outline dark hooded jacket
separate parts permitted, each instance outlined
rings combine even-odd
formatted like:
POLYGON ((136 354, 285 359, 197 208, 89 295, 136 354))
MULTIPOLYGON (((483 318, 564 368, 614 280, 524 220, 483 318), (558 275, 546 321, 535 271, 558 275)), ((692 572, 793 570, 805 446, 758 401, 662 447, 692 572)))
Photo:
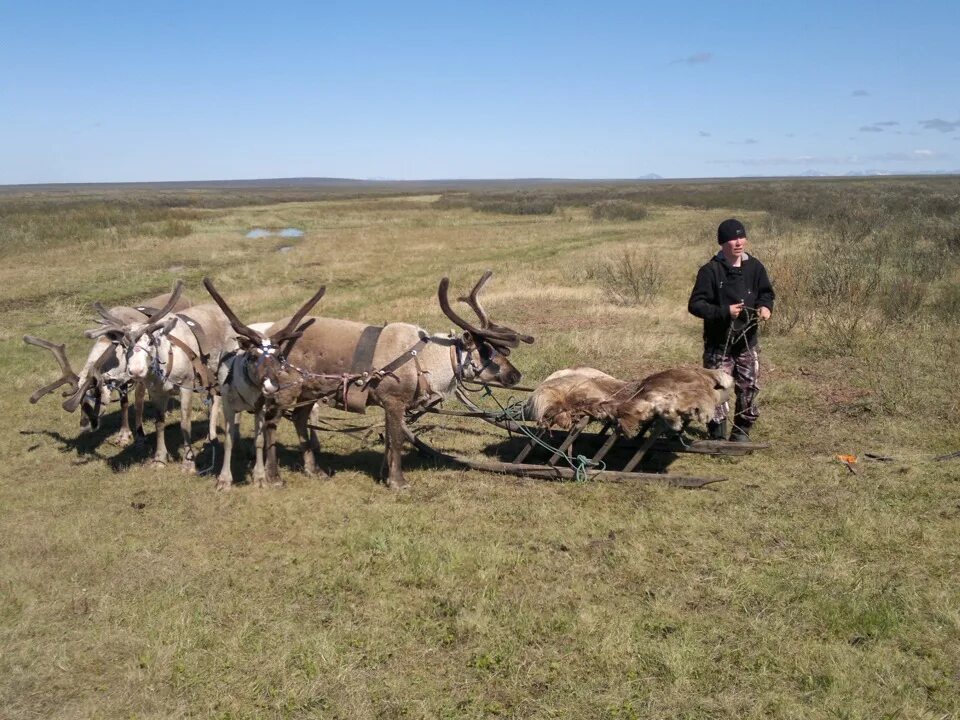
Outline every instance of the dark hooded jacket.
POLYGON ((732 267, 719 251, 713 258, 699 269, 694 287, 688 303, 688 312, 704 320, 703 340, 706 349, 722 349, 727 346, 728 334, 732 323, 731 344, 730 349, 755 347, 757 343, 757 332, 756 323, 750 323, 753 313, 742 312, 736 319, 729 316, 729 306, 743 301, 745 307, 754 310, 760 307, 766 307, 772 311, 775 297, 773 288, 763 263, 744 252, 740 268, 732 267))

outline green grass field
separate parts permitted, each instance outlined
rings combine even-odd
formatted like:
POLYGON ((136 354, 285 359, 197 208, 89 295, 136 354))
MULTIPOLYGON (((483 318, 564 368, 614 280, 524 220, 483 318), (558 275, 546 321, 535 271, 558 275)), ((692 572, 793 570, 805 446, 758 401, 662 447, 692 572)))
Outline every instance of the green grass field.
MULTIPOLYGON (((955 718, 960 714, 960 459, 932 460, 960 449, 960 179, 861 180, 388 188, 362 193, 267 190, 10 192, 0 196, 0 366, 3 466, 0 476, 0 718, 23 718, 955 718), (584 363, 627 379, 700 358, 700 323, 685 310, 696 269, 715 251, 715 225, 733 214, 747 223, 752 251, 767 264, 779 295, 775 316, 762 332, 762 415, 754 436, 773 448, 738 460, 680 455, 669 471, 730 478, 697 492, 637 484, 552 483, 444 468, 409 452, 404 463, 412 489, 397 494, 374 482, 383 446, 363 447, 347 436, 322 437, 332 480, 302 475, 292 426, 281 425, 283 490, 240 485, 230 493, 214 493, 214 480, 148 466, 152 421, 146 449, 119 448, 106 441, 119 424, 112 404, 99 434, 80 436, 78 418, 62 412, 56 394, 31 407, 26 397, 58 375, 52 357, 20 341, 25 332, 65 343, 76 369, 87 353, 92 301, 119 304, 166 291, 181 277, 194 302, 207 302, 199 280, 209 274, 244 320, 270 320, 293 311, 322 283, 328 288, 319 313, 378 323, 404 319, 438 332, 450 328, 435 299, 443 275, 462 293, 489 267, 496 272, 484 297, 492 318, 538 338, 511 356, 530 384, 561 367, 584 363), (625 257, 659 283, 654 297, 623 297, 625 257), (245 239, 249 228, 303 228, 303 238, 245 239), (836 454, 858 454, 857 475, 836 459, 836 454), (865 451, 891 456, 892 462, 866 462, 865 451)), ((465 421, 433 435, 443 446, 477 454, 499 436, 465 421)), ((178 428, 168 426, 168 447, 179 448, 178 428)), ((248 417, 241 452, 252 453, 248 417)), ((347 419, 374 422, 380 411, 347 419)), ((206 414, 195 412, 198 437, 206 414)))

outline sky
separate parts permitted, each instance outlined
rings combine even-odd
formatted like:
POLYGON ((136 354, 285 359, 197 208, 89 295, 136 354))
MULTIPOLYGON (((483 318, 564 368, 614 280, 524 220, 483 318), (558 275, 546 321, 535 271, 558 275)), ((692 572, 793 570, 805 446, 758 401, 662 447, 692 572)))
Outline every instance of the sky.
POLYGON ((0 184, 322 177, 404 180, 470 178, 635 178, 654 173, 667 178, 787 175, 862 172, 906 173, 960 170, 960 2, 938 2, 793 2, 435 2, 187 2, 139 3, 0 0, 0 184))

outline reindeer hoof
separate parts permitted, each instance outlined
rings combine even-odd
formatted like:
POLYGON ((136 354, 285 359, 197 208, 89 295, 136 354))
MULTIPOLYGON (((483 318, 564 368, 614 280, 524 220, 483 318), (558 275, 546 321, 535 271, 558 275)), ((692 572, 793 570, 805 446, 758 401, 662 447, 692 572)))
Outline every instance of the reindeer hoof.
POLYGON ((222 492, 228 491, 232 489, 232 482, 225 480, 219 480, 216 485, 216 490, 222 492))
POLYGON ((151 462, 151 466, 155 468, 161 468, 166 467, 167 463, 166 459, 154 458, 151 462))
POLYGON ((387 487, 395 491, 401 491, 410 489, 409 483, 402 477, 398 479, 392 479, 388 478, 387 483, 387 487))
POLYGON ((197 475, 197 470, 194 461, 190 460, 183 460, 180 465, 181 472, 192 475, 197 475))
POLYGON ((126 447, 131 445, 135 442, 131 433, 118 433, 110 438, 109 442, 114 445, 120 447, 126 447))

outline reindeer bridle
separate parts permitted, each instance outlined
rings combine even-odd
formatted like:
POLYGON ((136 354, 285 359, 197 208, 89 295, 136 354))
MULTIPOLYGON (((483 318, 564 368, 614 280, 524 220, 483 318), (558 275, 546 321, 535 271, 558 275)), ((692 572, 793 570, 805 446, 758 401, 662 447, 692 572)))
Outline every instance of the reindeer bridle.
POLYGON ((265 336, 249 327, 242 322, 215 288, 210 278, 204 278, 203 283, 210 295, 225 314, 237 336, 250 344, 249 348, 244 351, 244 375, 254 385, 260 385, 250 374, 251 355, 256 354, 255 368, 259 368, 271 358, 276 360, 279 368, 286 366, 286 357, 307 328, 314 323, 315 318, 303 319, 325 293, 325 286, 321 287, 291 318, 285 327, 269 336, 265 336))

